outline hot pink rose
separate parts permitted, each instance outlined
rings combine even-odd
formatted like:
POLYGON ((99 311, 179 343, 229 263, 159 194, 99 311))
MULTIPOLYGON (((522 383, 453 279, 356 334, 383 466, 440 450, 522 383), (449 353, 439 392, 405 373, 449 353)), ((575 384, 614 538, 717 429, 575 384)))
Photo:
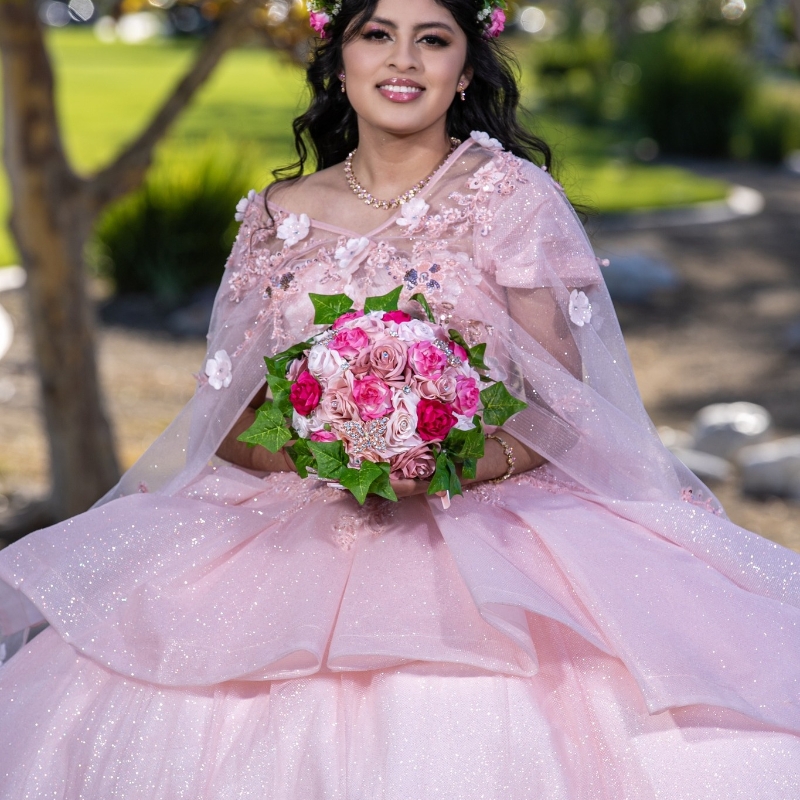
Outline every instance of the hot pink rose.
POLYGON ((414 371, 420 378, 435 380, 441 376, 447 366, 447 355, 441 350, 430 342, 423 342, 412 344, 408 351, 408 361, 414 371))
POLYGON ((351 320, 364 316, 364 311, 362 310, 360 311, 353 311, 347 312, 336 319, 333 325, 333 329, 338 329, 346 323, 351 320))
POLYGON ((457 357, 461 359, 465 364, 468 360, 468 356, 466 352, 463 347, 453 341, 449 341, 449 347, 450 351, 457 357))
POLYGON ((307 371, 301 373, 296 382, 292 384, 290 391, 290 403, 300 416, 307 416, 319 403, 322 392, 319 382, 307 371))
POLYGON ((316 431, 311 434, 310 439, 311 441, 320 442, 333 442, 338 440, 338 438, 333 432, 329 431, 323 429, 323 430, 316 431))
POLYGON ((506 18, 503 10, 499 8, 495 8, 491 13, 490 24, 486 30, 485 34, 487 38, 494 38, 500 35, 503 31, 505 27, 506 18))
POLYGON ((421 399, 417 407, 418 420, 417 431, 423 441, 440 441, 446 438, 450 430, 457 422, 451 405, 435 400, 421 399))
POLYGON ((329 349, 336 350, 345 359, 349 360, 357 357, 369 344, 369 338, 365 332, 358 328, 345 328, 337 332, 334 338, 329 345, 329 349))
POLYGON ((479 388, 475 380, 471 377, 457 376, 455 398, 453 402, 453 408, 457 414, 472 417, 477 411, 480 399, 479 388))
POLYGON ((407 359, 407 345, 395 337, 387 336, 382 336, 373 342, 373 346, 370 355, 370 363, 374 374, 387 381, 396 379, 404 373, 407 359))
POLYGON ((371 374, 353 381, 353 398, 358 408, 361 417, 365 420, 378 419, 393 411, 392 400, 392 393, 390 387, 379 378, 371 374))
POLYGON ((410 315, 400 310, 394 310, 396 311, 385 312, 383 316, 383 321, 386 323, 393 322, 398 323, 407 322, 412 319, 410 315))
POLYGON ((435 471, 435 460, 428 445, 420 445, 390 459, 392 473, 407 478, 424 480, 430 477, 435 471))

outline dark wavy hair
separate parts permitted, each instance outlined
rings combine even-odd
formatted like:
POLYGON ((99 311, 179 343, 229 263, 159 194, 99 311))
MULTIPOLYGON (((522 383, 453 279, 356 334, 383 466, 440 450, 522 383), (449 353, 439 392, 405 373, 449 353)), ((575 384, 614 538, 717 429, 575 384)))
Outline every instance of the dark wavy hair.
MULTIPOLYGON (((447 114, 447 135, 465 141, 473 130, 484 131, 503 144, 505 149, 532 162, 551 168, 552 154, 546 143, 526 130, 517 119, 520 94, 516 78, 518 66, 513 56, 497 39, 487 39, 477 19, 478 4, 472 0, 435 0, 450 12, 467 37, 466 66, 474 71, 463 102, 455 96, 447 114)), ((358 145, 357 117, 341 87, 338 76, 343 67, 342 51, 345 44, 353 39, 372 16, 379 0, 344 0, 341 10, 328 27, 328 38, 319 40, 311 55, 306 77, 312 94, 309 108, 293 121, 294 141, 299 160, 272 173, 277 181, 292 180, 303 174, 309 155, 313 153, 318 171, 339 163, 358 145)))

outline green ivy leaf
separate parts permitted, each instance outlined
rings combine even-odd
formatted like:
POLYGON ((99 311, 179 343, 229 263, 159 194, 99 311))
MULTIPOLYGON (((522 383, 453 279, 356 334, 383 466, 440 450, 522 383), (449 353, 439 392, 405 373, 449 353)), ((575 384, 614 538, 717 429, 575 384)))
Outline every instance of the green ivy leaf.
POLYGON ((268 373, 280 378, 285 378, 287 366, 289 362, 301 356, 312 344, 311 339, 297 344, 271 357, 265 357, 264 360, 267 367, 268 373))
POLYGON ((469 431, 464 431, 452 428, 443 443, 443 449, 452 457, 458 460, 473 459, 481 459, 484 455, 485 441, 479 418, 475 428, 469 431))
POLYGON ((486 425, 501 426, 513 415, 526 408, 527 404, 512 396, 501 381, 496 383, 479 393, 484 407, 483 416, 486 425))
POLYGON ((436 458, 436 466, 434 474, 431 478, 427 494, 432 495, 449 490, 450 483, 449 472, 447 465, 448 459, 446 453, 440 452, 436 458))
POLYGON ((315 310, 314 324, 319 324, 330 325, 336 321, 336 319, 353 308, 353 300, 344 294, 326 295, 308 293, 315 310))
POLYGON ((370 490, 375 481, 385 474, 379 465, 369 461, 363 460, 358 470, 349 468, 343 471, 338 480, 339 483, 352 492, 357 501, 363 505, 370 490))
POLYGON ((342 441, 338 440, 334 442, 317 442, 309 441, 308 446, 316 460, 318 476, 322 479, 338 481, 340 477, 348 467, 348 458, 342 441))
POLYGON ((390 478, 390 463, 382 462, 376 465, 381 468, 381 475, 374 480, 370 488, 370 493, 380 496, 396 502, 398 498, 391 485, 390 478))
POLYGON ((274 453, 281 449, 292 437, 292 433, 286 425, 284 415, 269 401, 257 410, 255 422, 237 438, 251 446, 260 445, 274 453))
POLYGON ((469 364, 475 369, 481 371, 488 371, 488 367, 485 362, 486 343, 481 343, 472 347, 469 352, 469 364))
POLYGON ((451 498, 457 495, 463 495, 462 486, 457 472, 455 463, 451 459, 447 459, 447 466, 449 481, 449 488, 448 490, 451 498))
POLYGON ((422 307, 428 319, 431 323, 435 323, 435 318, 431 308, 425 296, 421 293, 417 293, 412 296, 411 299, 417 301, 422 307))
POLYGON ((308 478, 308 467, 314 465, 315 461, 314 455, 309 448, 309 443, 307 439, 297 438, 291 446, 286 448, 286 452, 292 460, 301 478, 308 478))
POLYGON ((477 459, 466 458, 462 464, 462 478, 466 480, 474 480, 477 476, 477 459))
POLYGON ((290 402, 289 397, 292 383, 284 378, 277 377, 269 373, 266 379, 272 394, 274 406, 286 417, 292 416, 293 407, 290 402))
POLYGON ((393 311, 398 310, 398 305, 403 286, 401 285, 385 295, 381 296, 368 297, 365 302, 364 312, 368 313, 372 311, 393 311))

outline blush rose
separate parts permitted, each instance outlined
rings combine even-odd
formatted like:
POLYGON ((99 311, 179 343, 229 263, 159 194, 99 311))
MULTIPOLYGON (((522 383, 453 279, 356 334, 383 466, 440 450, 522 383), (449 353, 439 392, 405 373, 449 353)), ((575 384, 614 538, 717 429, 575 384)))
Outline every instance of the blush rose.
POLYGON ((392 411, 392 392, 389 386, 376 376, 372 375, 367 375, 362 378, 353 380, 353 398, 363 420, 379 419, 392 411))
POLYGON ((406 478, 423 480, 429 478, 435 472, 435 460, 428 445, 420 445, 390 459, 392 474, 406 478))
POLYGON ((364 316, 364 310, 359 311, 352 311, 344 313, 335 320, 333 324, 333 327, 336 331, 346 323, 354 319, 364 316))
POLYGON ((395 337, 383 336, 374 341, 370 356, 370 363, 374 374, 387 381, 396 379, 403 374, 407 359, 407 345, 395 337))
POLYGON ((480 399, 480 390, 475 380, 471 377, 457 376, 456 379, 455 397, 453 401, 453 407, 455 412, 460 415, 468 416, 472 416, 477 412, 480 399))

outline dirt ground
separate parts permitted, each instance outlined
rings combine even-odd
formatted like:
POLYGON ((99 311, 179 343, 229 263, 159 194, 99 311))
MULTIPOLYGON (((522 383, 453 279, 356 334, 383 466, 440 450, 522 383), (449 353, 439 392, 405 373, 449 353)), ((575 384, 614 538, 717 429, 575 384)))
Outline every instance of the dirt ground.
MULTIPOLYGON (((745 400, 761 404, 774 416, 777 435, 800 434, 800 354, 789 353, 782 343, 787 326, 800 318, 800 177, 776 170, 704 166, 704 170, 762 191, 768 206, 759 217, 726 223, 607 233, 596 222, 589 224, 599 255, 611 257, 632 252, 649 254, 670 263, 686 281, 686 289, 678 301, 654 307, 618 307, 620 317, 645 404, 656 424, 686 429, 697 410, 710 403, 745 400)), ((128 467, 162 430, 191 395, 204 353, 204 339, 179 339, 163 332, 103 324, 99 330, 100 366, 123 465, 128 467)), ((13 319, 16 331, 12 347, 0 364, 0 513, 13 495, 37 496, 47 489, 47 452, 39 420, 36 378, 21 290, 0 294, 0 301, 13 319)), ((742 497, 736 479, 712 486, 734 521, 775 541, 800 551, 800 504, 777 499, 762 501, 742 497)))

